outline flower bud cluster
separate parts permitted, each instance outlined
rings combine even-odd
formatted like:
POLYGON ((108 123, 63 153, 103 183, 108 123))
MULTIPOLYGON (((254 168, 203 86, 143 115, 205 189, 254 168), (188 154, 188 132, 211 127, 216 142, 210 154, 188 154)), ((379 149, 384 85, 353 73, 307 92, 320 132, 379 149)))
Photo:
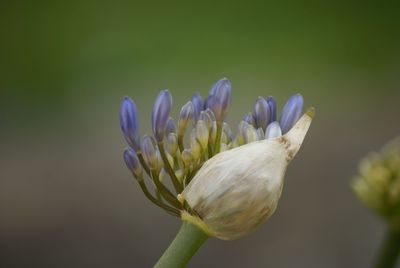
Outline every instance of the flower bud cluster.
POLYGON ((400 138, 396 138, 384 146, 380 152, 374 152, 362 159, 359 165, 359 174, 354 179, 352 183, 352 187, 356 195, 365 206, 379 214, 394 228, 400 228, 400 138))
MULTIPOLYGON (((240 157, 254 160, 242 160, 243 165, 255 164, 254 159, 260 159, 262 167, 278 163, 278 170, 283 172, 278 174, 279 183, 276 184, 279 193, 270 196, 280 197, 280 182, 287 164, 298 150, 311 121, 311 116, 307 116, 299 126, 295 126, 303 112, 303 97, 298 94, 292 96, 286 103, 278 121, 276 100, 272 97, 257 97, 251 112, 245 115, 242 121, 238 125, 236 135, 225 121, 230 106, 232 90, 230 80, 223 78, 215 83, 211 88, 207 97, 203 99, 199 93, 195 93, 190 100, 181 108, 177 122, 170 116, 172 105, 172 97, 168 90, 162 90, 157 97, 152 109, 151 123, 153 135, 144 135, 140 139, 138 121, 138 112, 132 99, 125 97, 122 103, 120 113, 121 128, 129 147, 125 150, 124 157, 127 166, 139 183, 144 193, 148 199, 171 214, 179 216, 184 212, 190 215, 202 217, 202 209, 197 207, 192 201, 186 190, 191 183, 203 169, 205 163, 213 163, 212 159, 227 152, 236 152, 235 149, 241 148, 245 145, 272 140, 282 140, 267 146, 258 146, 258 151, 251 156, 247 155, 247 150, 240 157), (269 147, 277 148, 280 161, 273 161, 273 151, 269 152, 269 147), (291 129, 298 134, 289 135, 291 129), (264 161, 269 161, 269 165, 264 165, 264 161), (149 190, 149 184, 153 189, 149 190), (146 176, 151 183, 147 182, 146 176), (263 152, 264 148, 268 153, 263 152)), ((245 166, 241 169, 251 171, 252 167, 245 166)), ((233 162, 236 168, 240 168, 240 162, 233 162)), ((246 185, 247 189, 251 189, 252 185, 246 185)), ((214 177, 216 183, 220 178, 214 177)), ((222 173, 215 173, 222 177, 222 173)), ((207 170, 211 169, 208 164, 207 170)), ((210 185, 209 189, 215 187, 210 185)))

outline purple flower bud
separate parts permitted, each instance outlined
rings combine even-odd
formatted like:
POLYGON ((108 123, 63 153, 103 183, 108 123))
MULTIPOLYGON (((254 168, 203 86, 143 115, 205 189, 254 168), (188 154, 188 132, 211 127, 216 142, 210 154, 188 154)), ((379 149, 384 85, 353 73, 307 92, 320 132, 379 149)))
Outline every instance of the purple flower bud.
POLYGON ((142 139, 141 144, 141 152, 145 161, 151 170, 153 170, 157 169, 158 164, 157 163, 157 151, 156 144, 152 136, 145 135, 142 139))
POLYGON ((218 122, 222 122, 224 119, 227 113, 230 104, 231 98, 231 85, 230 81, 226 78, 223 78, 215 83, 211 89, 209 98, 207 100, 207 108, 209 108, 214 112, 216 119, 218 122))
POLYGON ((249 124, 254 125, 254 121, 253 114, 251 113, 249 113, 245 115, 242 120, 248 123, 249 124))
POLYGON ((255 127, 258 128, 266 129, 270 119, 270 108, 266 100, 262 97, 258 97, 255 103, 253 110, 253 115, 255 123, 255 127))
POLYGON ((120 112, 120 123, 121 129, 128 144, 135 150, 137 150, 139 146, 139 135, 138 118, 138 114, 136 106, 132 99, 126 96, 123 100, 121 105, 120 112))
POLYGON ((172 133, 176 133, 176 125, 174 119, 171 117, 169 117, 166 125, 166 136, 168 136, 168 134, 172 133))
POLYGON ((124 152, 124 160, 127 166, 135 177, 136 179, 140 180, 143 178, 142 175, 142 167, 135 151, 131 148, 126 148, 124 152))
POLYGON ((269 106, 270 110, 270 118, 269 122, 273 122, 277 120, 277 106, 276 101, 273 96, 268 96, 266 100, 269 106))
POLYGON ((161 141, 163 140, 167 122, 170 112, 172 104, 172 98, 168 90, 162 90, 157 97, 157 98, 153 106, 151 121, 152 125, 152 130, 155 137, 157 141, 161 141))
POLYGON ((193 116, 194 111, 194 107, 191 101, 189 101, 181 108, 178 124, 178 135, 182 135, 185 133, 187 125, 192 118, 193 116))
POLYGON ((201 95, 199 93, 195 93, 192 97, 191 102, 193 103, 194 111, 194 119, 197 121, 199 118, 200 113, 203 109, 203 103, 201 95))
POLYGON ((210 109, 212 101, 213 96, 211 95, 209 95, 205 100, 203 106, 203 110, 210 109))
POLYGON ((265 134, 265 138, 268 139, 278 137, 282 135, 282 132, 280 127, 279 122, 275 121, 271 123, 270 123, 267 128, 265 134))
POLYGON ((302 95, 298 94, 294 94, 296 95, 291 96, 283 108, 280 120, 280 124, 282 131, 283 134, 287 133, 299 119, 302 113, 303 105, 303 99, 302 95))

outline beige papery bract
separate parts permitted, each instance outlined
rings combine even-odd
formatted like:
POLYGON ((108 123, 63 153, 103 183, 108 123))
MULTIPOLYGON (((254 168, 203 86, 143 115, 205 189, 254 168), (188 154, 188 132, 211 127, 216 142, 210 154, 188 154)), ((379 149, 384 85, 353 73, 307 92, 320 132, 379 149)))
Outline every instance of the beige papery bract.
POLYGON ((202 167, 181 194, 180 199, 186 201, 199 217, 196 221, 208 234, 224 240, 232 240, 245 235, 255 230, 273 214, 277 206, 282 190, 286 168, 298 151, 310 126, 314 113, 314 109, 309 109, 298 121, 289 132, 282 136, 275 138, 253 142, 218 154, 206 161, 202 167))

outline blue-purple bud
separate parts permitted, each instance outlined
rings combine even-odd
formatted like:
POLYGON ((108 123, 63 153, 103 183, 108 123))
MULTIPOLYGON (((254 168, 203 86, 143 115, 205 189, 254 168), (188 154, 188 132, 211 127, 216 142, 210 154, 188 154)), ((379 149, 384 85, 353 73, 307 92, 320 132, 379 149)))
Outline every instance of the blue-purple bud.
POLYGON ((206 99, 204 100, 203 109, 203 110, 210 109, 212 101, 213 96, 212 95, 208 95, 206 99))
POLYGON ((280 120, 280 124, 282 131, 283 134, 287 133, 293 126, 298 120, 302 114, 303 106, 303 99, 302 95, 298 94, 294 94, 296 95, 291 96, 283 108, 280 120))
POLYGON ((127 166, 137 180, 141 180, 143 179, 142 172, 142 167, 135 151, 131 148, 126 148, 124 152, 124 160, 127 166))
POLYGON ((273 122, 277 120, 277 107, 276 100, 271 96, 270 96, 266 98, 266 100, 269 106, 270 110, 270 118, 269 122, 273 122))
POLYGON ((157 169, 158 166, 157 159, 158 161, 156 144, 154 140, 151 136, 146 135, 142 137, 141 146, 141 152, 145 161, 150 169, 153 170, 157 169))
POLYGON ((279 137, 283 134, 282 133, 279 123, 280 122, 275 121, 271 123, 270 123, 267 128, 265 134, 265 138, 267 139, 279 137))
POLYGON ((178 134, 179 136, 183 136, 186 130, 186 128, 189 122, 193 117, 194 110, 193 103, 190 101, 188 101, 182 108, 180 112, 180 114, 178 122, 178 134))
POLYGON ((213 112, 218 122, 223 122, 224 119, 228 111, 231 99, 231 85, 230 81, 226 78, 223 78, 215 83, 211 89, 210 92, 210 98, 207 99, 207 108, 210 108, 213 112))
POLYGON ((192 97, 191 102, 193 103, 194 111, 194 119, 197 121, 201 112, 203 109, 203 103, 201 95, 199 93, 195 93, 192 97))
POLYGON ((171 117, 169 117, 166 125, 166 136, 168 136, 168 134, 172 133, 176 133, 176 127, 175 120, 171 117))
POLYGON ((153 106, 151 121, 152 125, 152 130, 155 137, 158 142, 162 141, 164 137, 167 121, 168 120, 171 109, 172 103, 172 98, 168 90, 162 90, 157 97, 157 98, 153 106))
POLYGON ((138 118, 138 114, 136 106, 134 102, 130 97, 126 96, 123 100, 121 105, 120 112, 120 123, 121 129, 126 140, 130 147, 132 147, 136 151, 139 146, 139 135, 138 118))
POLYGON ((255 124, 254 120, 253 115, 252 113, 249 113, 245 115, 242 120, 249 124, 253 125, 255 124))
POLYGON ((266 129, 270 119, 270 108, 266 100, 262 97, 258 97, 255 103, 253 110, 253 115, 255 123, 255 127, 258 128, 266 129))

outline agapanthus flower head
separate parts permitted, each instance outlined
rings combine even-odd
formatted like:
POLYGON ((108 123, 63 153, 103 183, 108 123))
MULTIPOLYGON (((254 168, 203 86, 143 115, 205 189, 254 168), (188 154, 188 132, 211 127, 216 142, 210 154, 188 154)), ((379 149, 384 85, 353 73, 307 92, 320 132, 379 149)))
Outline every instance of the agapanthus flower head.
POLYGON ((149 200, 169 213, 201 225, 209 235, 224 239, 235 239, 254 230, 269 218, 276 208, 281 192, 286 168, 299 149, 310 125, 313 114, 312 108, 303 114, 303 97, 298 94, 291 97, 284 107, 279 121, 277 121, 277 106, 274 97, 257 97, 253 109, 239 122, 236 134, 225 120, 230 106, 232 90, 228 79, 224 78, 215 83, 210 90, 208 96, 203 103, 201 96, 197 93, 181 108, 177 124, 170 114, 172 106, 172 98, 168 90, 161 91, 154 103, 151 120, 153 136, 144 135, 139 143, 136 105, 129 99, 125 98, 121 108, 121 127, 130 147, 124 151, 124 159, 128 167, 137 179, 144 193, 149 200), (154 190, 149 190, 150 185, 154 190))
POLYGON ((378 152, 372 152, 360 161, 359 168, 359 173, 354 179, 352 183, 352 187, 359 200, 367 207, 384 218, 390 226, 396 229, 400 229, 400 142, 400 137, 389 142, 378 152))

